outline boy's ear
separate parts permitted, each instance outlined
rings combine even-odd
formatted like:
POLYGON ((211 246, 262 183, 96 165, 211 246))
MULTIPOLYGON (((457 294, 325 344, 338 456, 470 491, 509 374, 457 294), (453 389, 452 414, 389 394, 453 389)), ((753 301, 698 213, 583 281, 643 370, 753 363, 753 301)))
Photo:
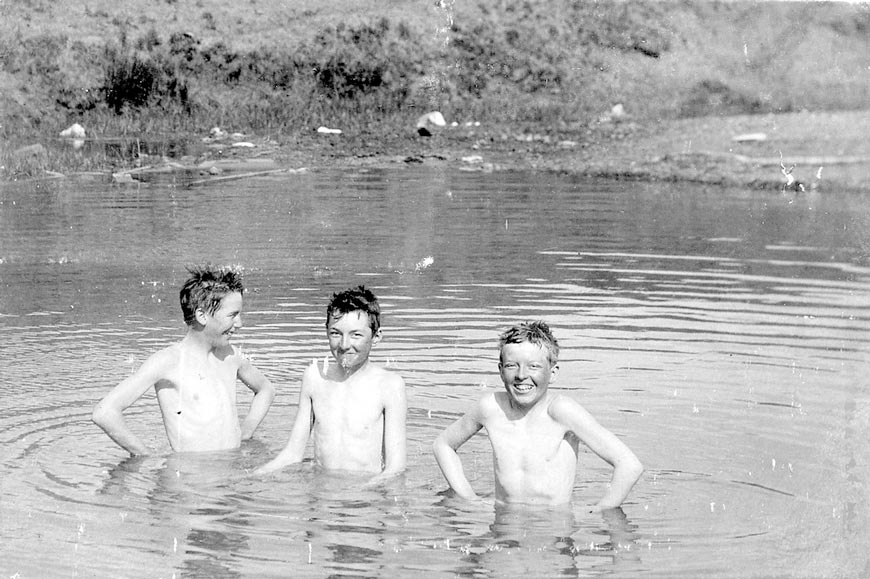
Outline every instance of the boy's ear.
POLYGON ((558 364, 553 364, 555 365, 552 365, 550 370, 551 374, 550 379, 550 383, 552 383, 556 380, 558 373, 559 368, 558 364))
POLYGON ((201 325, 205 325, 207 321, 207 315, 205 311, 198 307, 195 311, 195 318, 197 322, 201 325))
POLYGON ((378 343, 381 339, 382 335, 382 331, 380 328, 373 334, 372 341, 373 345, 378 343))

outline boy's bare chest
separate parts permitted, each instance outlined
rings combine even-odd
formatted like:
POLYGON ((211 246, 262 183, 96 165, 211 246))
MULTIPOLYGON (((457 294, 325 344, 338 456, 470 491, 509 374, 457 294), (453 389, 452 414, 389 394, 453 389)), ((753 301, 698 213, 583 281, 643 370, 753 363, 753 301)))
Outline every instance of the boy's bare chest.
POLYGON ((495 450, 518 455, 549 457, 560 451, 566 443, 566 430, 554 421, 548 418, 539 417, 534 420, 494 420, 486 425, 487 433, 495 450))
POLYGON ((369 385, 358 385, 324 382, 315 394, 312 401, 317 419, 327 422, 340 422, 349 426, 369 425, 380 417, 383 412, 383 405, 379 391, 369 385))
MULTIPOLYGON (((187 404, 206 403, 213 400, 226 398, 234 392, 236 375, 234 367, 228 360, 212 359, 204 362, 194 362, 188 361, 184 364, 180 364, 170 373, 162 386, 173 393, 182 401, 187 404)), ((161 389, 158 385, 158 394, 161 389)))

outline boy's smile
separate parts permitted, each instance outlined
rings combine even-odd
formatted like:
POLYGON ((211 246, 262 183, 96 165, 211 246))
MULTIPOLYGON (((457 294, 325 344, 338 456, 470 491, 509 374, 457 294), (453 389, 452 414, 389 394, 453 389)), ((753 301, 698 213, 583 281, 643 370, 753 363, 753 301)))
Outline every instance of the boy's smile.
POLYGON ((380 332, 373 334, 368 315, 361 311, 352 311, 337 317, 331 318, 327 329, 329 345, 333 356, 346 373, 350 374, 361 368, 367 362, 372 346, 380 340, 380 332))
POLYGON ((216 338, 216 342, 227 343, 235 332, 242 327, 241 316, 243 301, 242 294, 238 292, 232 292, 221 299, 220 305, 214 313, 207 315, 207 320, 206 324, 210 332, 216 338))
POLYGON ((549 385, 555 378, 557 366, 550 364, 546 349, 529 342, 505 344, 502 349, 499 367, 501 377, 512 404, 522 407, 532 406, 546 394, 549 385))

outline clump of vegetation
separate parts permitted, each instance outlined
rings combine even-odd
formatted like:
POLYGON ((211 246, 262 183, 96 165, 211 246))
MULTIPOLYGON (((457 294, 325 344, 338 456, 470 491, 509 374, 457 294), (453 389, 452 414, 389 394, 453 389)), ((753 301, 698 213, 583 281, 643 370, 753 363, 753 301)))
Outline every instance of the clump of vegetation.
MULTIPOLYGON (((130 19, 111 19, 104 13, 91 15, 118 28, 102 45, 55 32, 27 36, 19 29, 0 38, 0 78, 9 89, 1 96, 6 115, 0 125, 2 142, 19 142, 35 134, 53 133, 76 121, 103 135, 206 131, 216 125, 244 132, 301 133, 320 125, 340 126, 347 133, 385 135, 414 134, 408 125, 421 113, 438 108, 449 118, 472 118, 494 124, 520 123, 551 128, 591 124, 618 102, 634 119, 860 107, 870 96, 864 72, 870 16, 803 3, 767 6, 760 17, 758 7, 732 3, 697 4, 681 2, 579 2, 575 0, 491 0, 477 4, 441 3, 463 13, 450 18, 436 43, 421 21, 363 17, 324 24, 308 34, 241 49, 213 34, 208 42, 196 35, 227 29, 226 12, 206 11, 199 31, 153 26, 132 36, 130 19), (806 64, 825 42, 832 54, 839 54, 837 67, 806 64)), ((298 13, 314 19, 318 9, 298 13)))
POLYGON ((370 109, 383 116, 402 110, 414 80, 421 73, 423 56, 414 47, 414 39, 406 26, 382 19, 374 23, 355 26, 340 25, 323 30, 308 43, 288 49, 261 48, 245 53, 234 51, 222 42, 205 48, 192 35, 173 34, 166 43, 155 35, 106 49, 105 83, 100 89, 105 96, 105 104, 112 113, 119 115, 147 109, 188 117, 194 125, 202 127, 228 123, 253 129, 280 128, 309 123, 315 114, 329 120, 370 109))
POLYGON ((513 84, 521 92, 534 93, 547 90, 558 91, 571 75, 571 56, 565 49, 574 36, 565 28, 564 22, 538 11, 529 3, 518 3, 501 0, 492 6, 482 6, 483 19, 470 24, 454 23, 452 44, 456 56, 455 83, 460 92, 480 98, 491 82, 513 84), (533 51, 528 48, 532 46, 537 48, 533 51))
POLYGON ((311 66, 321 95, 338 101, 363 97, 374 92, 386 92, 385 97, 394 102, 396 107, 401 107, 407 98, 413 79, 423 71, 419 52, 413 50, 412 34, 404 23, 399 23, 393 34, 391 23, 384 17, 375 23, 352 28, 343 24, 328 28, 318 34, 311 45, 307 47, 307 59, 311 66))

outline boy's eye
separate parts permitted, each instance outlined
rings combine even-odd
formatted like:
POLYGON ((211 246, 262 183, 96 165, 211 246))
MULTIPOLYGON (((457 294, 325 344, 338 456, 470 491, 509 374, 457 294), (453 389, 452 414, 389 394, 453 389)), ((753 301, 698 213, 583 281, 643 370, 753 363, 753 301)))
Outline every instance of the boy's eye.
POLYGON ((514 370, 517 368, 517 364, 513 363, 506 363, 502 366, 506 369, 510 370, 514 370))

